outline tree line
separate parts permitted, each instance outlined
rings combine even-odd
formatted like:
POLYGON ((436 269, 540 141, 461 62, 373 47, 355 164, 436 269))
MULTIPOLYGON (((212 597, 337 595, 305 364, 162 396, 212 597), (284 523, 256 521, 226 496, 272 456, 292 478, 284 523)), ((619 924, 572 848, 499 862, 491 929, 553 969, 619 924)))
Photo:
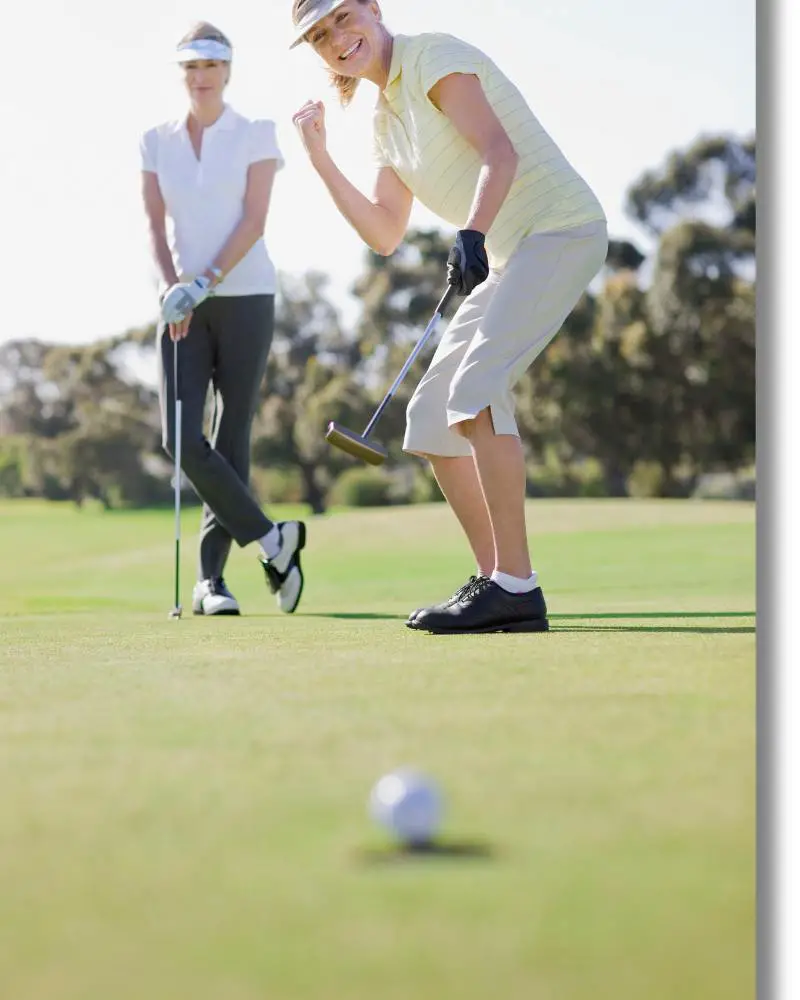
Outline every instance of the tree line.
MULTIPOLYGON (((515 389, 520 431, 528 457, 530 495, 691 496, 705 473, 734 473, 753 465, 755 448, 756 138, 702 136, 630 185, 625 210, 642 232, 641 247, 631 240, 611 239, 606 265, 556 337, 515 389)), ((253 486, 264 502, 301 501, 319 513, 332 503, 389 503, 440 499, 423 462, 401 453, 405 406, 430 354, 418 361, 380 424, 380 438, 390 449, 387 467, 367 470, 326 444, 323 433, 330 419, 361 430, 407 355, 441 295, 450 240, 438 230, 414 230, 391 258, 367 252, 353 290, 361 306, 356 322, 347 328, 330 298, 325 274, 281 275, 274 340, 253 437, 253 486)), ((52 345, 33 339, 16 339, 0 345, 0 496, 34 496, 80 503, 93 498, 108 507, 157 505, 171 501, 171 467, 161 449, 157 395, 133 373, 155 356, 155 331, 153 326, 124 332, 87 346, 52 345)))

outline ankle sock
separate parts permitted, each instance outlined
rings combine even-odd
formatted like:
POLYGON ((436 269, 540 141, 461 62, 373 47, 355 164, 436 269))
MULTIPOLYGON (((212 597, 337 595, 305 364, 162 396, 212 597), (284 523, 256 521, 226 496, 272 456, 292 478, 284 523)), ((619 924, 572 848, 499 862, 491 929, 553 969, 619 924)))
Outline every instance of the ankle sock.
POLYGON ((533 591, 538 585, 538 575, 534 570, 528 579, 515 577, 495 570, 491 575, 491 580, 507 592, 515 594, 527 593, 533 591))
POLYGON ((273 525, 272 529, 258 541, 266 559, 273 559, 279 554, 281 547, 281 536, 280 531, 277 525, 273 525))

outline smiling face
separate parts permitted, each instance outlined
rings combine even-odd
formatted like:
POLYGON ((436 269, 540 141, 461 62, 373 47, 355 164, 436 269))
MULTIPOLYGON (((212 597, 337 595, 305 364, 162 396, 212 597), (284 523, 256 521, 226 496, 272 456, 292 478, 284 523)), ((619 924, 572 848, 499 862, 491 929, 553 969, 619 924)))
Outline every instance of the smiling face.
POLYGON ((348 0, 310 29, 305 38, 333 72, 341 76, 372 79, 379 75, 383 68, 387 34, 381 22, 380 9, 376 2, 361 0, 348 0))
POLYGON ((198 59, 183 63, 184 82, 192 105, 196 107, 214 106, 220 103, 229 75, 229 64, 225 61, 209 59, 205 60, 198 59))

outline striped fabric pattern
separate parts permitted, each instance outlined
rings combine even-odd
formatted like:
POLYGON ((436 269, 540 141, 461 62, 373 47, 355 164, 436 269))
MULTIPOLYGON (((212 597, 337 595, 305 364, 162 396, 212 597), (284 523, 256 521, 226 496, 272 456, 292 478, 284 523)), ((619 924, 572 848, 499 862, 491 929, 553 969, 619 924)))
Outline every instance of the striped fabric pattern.
POLYGON ((485 94, 509 136, 520 158, 514 184, 485 241, 492 267, 502 267, 522 239, 535 232, 556 231, 606 219, 599 201, 533 114, 520 92, 487 56, 477 48, 447 34, 429 33, 412 36, 395 36, 388 82, 376 109, 374 124, 375 153, 378 166, 391 166, 420 202, 456 228, 463 228, 471 208, 481 167, 480 156, 426 96, 435 83, 451 73, 475 74, 481 81, 485 94))

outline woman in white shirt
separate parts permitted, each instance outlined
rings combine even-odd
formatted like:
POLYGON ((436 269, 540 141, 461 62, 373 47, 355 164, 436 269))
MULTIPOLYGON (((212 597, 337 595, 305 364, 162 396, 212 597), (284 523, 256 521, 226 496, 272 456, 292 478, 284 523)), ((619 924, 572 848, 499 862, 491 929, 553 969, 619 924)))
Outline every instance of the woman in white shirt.
POLYGON ((240 547, 257 541, 267 582, 283 611, 292 613, 298 605, 304 584, 299 554, 305 543, 305 524, 295 521, 273 523, 264 513, 248 488, 251 429, 273 333, 276 274, 262 237, 276 172, 284 165, 272 120, 248 120, 225 103, 233 50, 225 34, 206 22, 197 25, 178 43, 176 59, 182 68, 190 106, 185 117, 150 128, 141 138, 142 189, 153 254, 161 283, 161 320, 158 331, 159 389, 164 449, 174 455, 174 405, 176 372, 182 401, 181 466, 204 504, 200 535, 198 580, 192 597, 195 614, 239 614, 239 604, 225 585, 223 574, 233 539, 240 547), (214 390, 214 418, 209 440, 203 434, 203 417, 209 382, 214 390))

